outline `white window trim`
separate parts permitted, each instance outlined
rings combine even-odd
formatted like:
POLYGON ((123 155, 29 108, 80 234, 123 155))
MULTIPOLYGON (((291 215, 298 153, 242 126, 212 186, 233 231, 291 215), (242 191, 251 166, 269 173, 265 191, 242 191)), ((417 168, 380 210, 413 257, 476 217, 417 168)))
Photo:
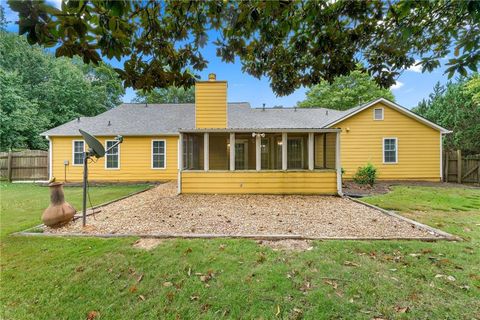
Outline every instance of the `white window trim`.
POLYGON ((384 119, 384 108, 382 107, 378 108, 373 108, 373 120, 376 121, 383 121, 384 119), (380 110, 382 111, 381 115, 382 115, 381 119, 377 119, 375 118, 376 112, 376 110, 380 110))
POLYGON ((382 141, 382 154, 383 164, 398 164, 398 138, 396 137, 384 137, 382 141), (386 162, 385 159, 385 140, 393 140, 391 139, 395 140, 395 162, 386 162))
POLYGON ((166 139, 152 139, 151 142, 151 169, 156 170, 165 170, 167 166, 166 167, 167 155, 167 144, 166 139), (154 154, 153 149, 154 142, 162 142, 163 140, 164 146, 164 166, 162 167, 154 167, 154 163, 153 159, 154 154))
POLYGON ((82 166, 83 164, 83 160, 81 164, 75 164, 75 142, 83 142, 83 152, 85 152, 85 145, 86 145, 84 140, 72 140, 72 158, 71 165, 74 166, 82 166))
MULTIPOLYGON (((108 168, 107 165, 107 157, 108 157, 107 153, 105 153, 105 157, 104 166, 106 170, 119 170, 120 168, 120 163, 121 155, 120 157, 121 152, 120 148, 120 144, 117 145, 118 149, 118 167, 114 168, 108 168)), ((109 139, 105 140, 105 152, 107 149, 107 142, 117 142, 117 140, 114 140, 109 139)))

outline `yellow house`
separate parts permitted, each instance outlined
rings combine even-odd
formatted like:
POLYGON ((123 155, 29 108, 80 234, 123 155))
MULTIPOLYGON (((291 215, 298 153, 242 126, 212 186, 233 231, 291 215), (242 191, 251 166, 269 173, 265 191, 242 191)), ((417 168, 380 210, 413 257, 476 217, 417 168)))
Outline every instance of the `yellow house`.
POLYGON ((178 180, 179 193, 255 193, 278 194, 342 194, 342 168, 344 178, 351 179, 358 167, 371 163, 378 168, 378 179, 440 181, 442 173, 442 136, 449 131, 388 100, 381 99, 344 111, 321 108, 251 108, 247 102, 227 103, 227 81, 218 81, 213 73, 207 81, 198 81, 195 87, 195 104, 123 104, 96 117, 82 117, 43 133, 50 142, 50 176, 58 181, 81 182, 83 153, 88 147, 79 134, 79 128, 96 136, 107 148, 113 144, 116 135, 124 136, 123 143, 89 166, 89 179, 93 181, 123 182, 130 181, 155 181, 178 180))

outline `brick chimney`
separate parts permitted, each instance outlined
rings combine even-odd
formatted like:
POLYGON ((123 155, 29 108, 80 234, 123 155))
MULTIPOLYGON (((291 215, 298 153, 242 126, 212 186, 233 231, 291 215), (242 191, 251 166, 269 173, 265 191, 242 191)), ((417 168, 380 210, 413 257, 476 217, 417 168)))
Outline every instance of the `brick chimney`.
POLYGON ((210 73, 207 81, 197 81, 195 85, 195 122, 196 128, 226 128, 227 124, 227 81, 220 81, 216 80, 216 76, 214 73, 210 73))

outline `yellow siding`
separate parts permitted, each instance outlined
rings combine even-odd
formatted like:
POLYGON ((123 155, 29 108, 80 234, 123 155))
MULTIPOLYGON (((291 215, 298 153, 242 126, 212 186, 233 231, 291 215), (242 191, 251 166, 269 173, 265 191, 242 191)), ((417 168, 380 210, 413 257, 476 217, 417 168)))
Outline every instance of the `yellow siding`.
MULTIPOLYGON (((177 179, 178 170, 177 157, 178 137, 172 136, 164 137, 160 136, 128 137, 128 135, 120 146, 120 169, 105 169, 105 158, 101 158, 95 163, 89 164, 89 179, 92 181, 156 181, 177 179), (157 139, 166 139, 166 169, 151 169, 151 141, 157 139)), ((67 182, 82 181, 83 166, 79 165, 73 165, 72 152, 72 140, 82 140, 82 137, 51 137, 53 149, 53 175, 57 181, 64 181, 65 171, 64 160, 68 160, 69 164, 66 169, 67 182)), ((105 140, 111 140, 115 137, 109 137, 101 136, 97 138, 105 145, 105 140)))
POLYGON ((260 172, 244 171, 230 172, 226 171, 218 172, 183 171, 181 188, 183 193, 224 194, 239 194, 243 193, 256 194, 336 194, 336 172, 332 170, 327 170, 323 171, 316 171, 310 172, 306 171, 278 172, 260 172))
POLYGON ((196 128, 227 128, 227 81, 206 81, 204 82, 197 82, 195 86, 195 110, 196 128))
POLYGON ((345 173, 344 178, 351 179, 358 167, 363 166, 370 161, 378 170, 378 178, 386 180, 419 180, 440 181, 440 132, 417 121, 385 105, 379 103, 335 125, 342 128, 341 139, 341 162, 345 173), (383 164, 383 138, 396 137, 397 141, 398 159, 396 164, 383 164), (384 120, 378 121, 373 120, 373 108, 384 107, 384 120))

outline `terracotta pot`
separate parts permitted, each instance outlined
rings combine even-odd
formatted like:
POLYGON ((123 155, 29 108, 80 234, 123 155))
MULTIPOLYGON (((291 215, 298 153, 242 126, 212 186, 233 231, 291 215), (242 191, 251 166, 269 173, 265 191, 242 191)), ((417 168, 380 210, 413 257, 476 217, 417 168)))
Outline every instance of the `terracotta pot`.
POLYGON ((64 196, 63 187, 63 183, 59 182, 49 184, 50 190, 51 195, 50 196, 51 202, 49 207, 44 211, 42 216, 42 220, 44 224, 50 227, 59 227, 71 221, 75 215, 76 211, 69 203, 65 201, 64 196))

